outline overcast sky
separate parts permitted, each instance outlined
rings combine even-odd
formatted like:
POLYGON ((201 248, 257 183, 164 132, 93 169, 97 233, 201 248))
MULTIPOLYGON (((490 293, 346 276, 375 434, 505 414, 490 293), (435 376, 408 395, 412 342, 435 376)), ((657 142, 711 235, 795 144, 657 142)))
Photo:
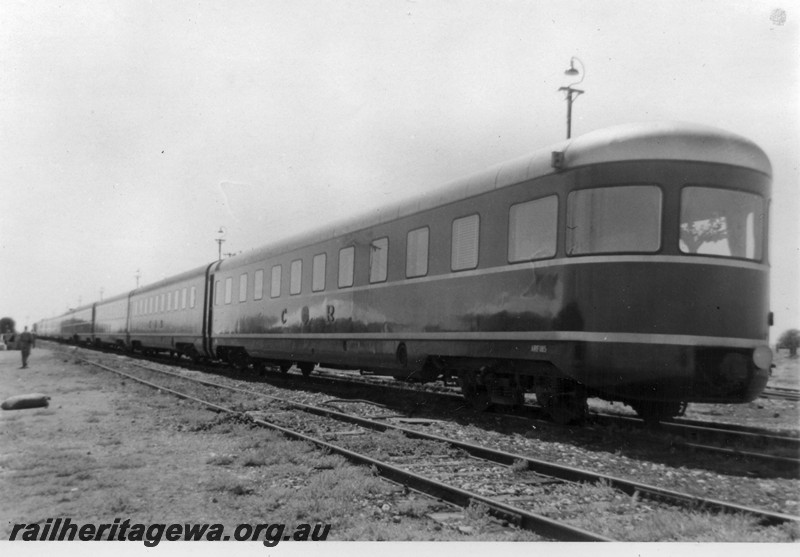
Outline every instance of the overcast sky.
POLYGON ((584 94, 574 104, 573 136, 625 122, 667 119, 709 124, 746 136, 765 149, 774 167, 772 246, 774 333, 800 326, 798 202, 800 2, 786 1, 781 22, 776 1, 402 0, 105 1, 96 2, 0 1, 0 316, 14 317, 19 327, 78 305, 133 289, 138 272, 143 285, 217 259, 217 230, 225 228, 224 252, 240 252, 398 200, 564 139, 565 133, 564 71, 573 55, 585 64, 584 94))

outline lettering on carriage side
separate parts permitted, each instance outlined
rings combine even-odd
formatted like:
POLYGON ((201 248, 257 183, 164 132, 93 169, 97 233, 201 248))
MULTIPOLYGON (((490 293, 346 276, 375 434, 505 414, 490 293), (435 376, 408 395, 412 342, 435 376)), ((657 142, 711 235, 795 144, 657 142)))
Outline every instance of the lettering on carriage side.
POLYGON ((287 323, 287 319, 286 316, 288 312, 288 310, 287 309, 283 309, 281 313, 281 320, 282 324, 286 324, 287 323))
POLYGON ((536 353, 547 353, 547 346, 545 345, 532 345, 530 351, 536 353))
POLYGON ((327 321, 331 323, 335 321, 334 312, 335 314, 335 307, 332 305, 327 305, 326 307, 327 321))

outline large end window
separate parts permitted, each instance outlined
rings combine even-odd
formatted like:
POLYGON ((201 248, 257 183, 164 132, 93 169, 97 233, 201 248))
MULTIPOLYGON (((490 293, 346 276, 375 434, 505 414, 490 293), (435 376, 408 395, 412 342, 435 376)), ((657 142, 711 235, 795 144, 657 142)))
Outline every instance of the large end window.
POLYGON ((566 251, 568 255, 621 252, 656 252, 660 247, 661 215, 662 199, 660 189, 656 186, 618 186, 574 191, 569 194, 567 205, 566 251))
POLYGON ((508 258, 510 262, 518 262, 553 257, 556 252, 558 201, 557 195, 513 205, 510 209, 509 218, 509 227, 508 258))
POLYGON ((682 190, 681 205, 680 248, 682 252, 692 254, 704 254, 760 260, 762 256, 765 215, 764 202, 760 196, 748 193, 722 189, 690 186, 682 190))

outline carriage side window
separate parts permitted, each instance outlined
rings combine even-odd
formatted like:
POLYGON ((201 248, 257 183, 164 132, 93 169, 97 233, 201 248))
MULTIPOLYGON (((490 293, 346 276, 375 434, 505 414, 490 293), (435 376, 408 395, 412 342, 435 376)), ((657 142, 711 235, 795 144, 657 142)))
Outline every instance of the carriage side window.
POLYGON ((271 287, 270 294, 271 298, 275 298, 280 297, 281 292, 282 265, 276 265, 272 267, 271 276, 271 287))
POLYGON ((355 246, 349 246, 340 250, 339 255, 338 284, 339 288, 350 287, 354 285, 354 262, 355 246))
MULTIPOLYGON (((181 297, 181 309, 186 309, 187 305, 187 287, 182 288, 181 297)), ((191 306, 194 307, 194 305, 195 287, 192 287, 192 297, 191 306)))
POLYGON ((245 273, 240 275, 239 294, 239 303, 247 301, 247 293, 248 275, 249 274, 245 273))
POLYGON ((683 189, 681 199, 680 249, 683 253, 712 255, 760 260, 763 256, 765 213, 763 198, 755 194, 715 188, 690 186, 683 189))
POLYGON ((172 292, 168 292, 167 295, 166 310, 168 311, 172 311, 172 292))
MULTIPOLYGON (((196 304, 196 287, 192 285, 190 292, 190 308, 194 308, 196 304)), ((186 303, 186 289, 184 289, 183 296, 183 306, 185 309, 186 303)))
POLYGON ((312 262, 312 291, 317 292, 325 289, 326 259, 326 254, 322 253, 314 256, 312 262))
POLYGON ((478 262, 480 218, 477 214, 453 220, 452 227, 451 270, 456 271, 477 268, 478 262))
POLYGON ((165 302, 166 295, 162 293, 159 297, 159 311, 163 313, 165 309, 166 301, 165 302))
POLYGON ((543 198, 521 203, 511 206, 509 216, 508 258, 509 262, 527 261, 553 257, 556 253, 558 206, 558 196, 550 196, 543 198))
POLYGON ((370 248, 370 258, 369 262, 370 276, 370 282, 373 283, 386 281, 387 277, 387 270, 389 241, 387 237, 371 241, 370 248))
POLYGON ((290 271, 290 295, 295 295, 300 293, 302 289, 302 259, 292 261, 290 271))
POLYGON ((225 304, 230 304, 232 301, 232 277, 227 277, 225 280, 225 298, 224 300, 225 304))
POLYGON ((573 191, 568 196, 567 209, 566 251, 568 255, 620 252, 636 252, 645 253, 658 251, 660 247, 662 201, 661 190, 658 186, 643 185, 641 186, 616 186, 573 191))
POLYGON ((428 271, 429 228, 425 227, 410 231, 407 236, 406 263, 406 278, 425 276, 428 271))
POLYGON ((254 278, 254 300, 259 300, 263 298, 263 291, 264 273, 263 269, 259 269, 255 271, 254 278))
POLYGON ((214 304, 216 305, 220 305, 220 295, 221 283, 219 280, 215 281, 214 294, 214 304))

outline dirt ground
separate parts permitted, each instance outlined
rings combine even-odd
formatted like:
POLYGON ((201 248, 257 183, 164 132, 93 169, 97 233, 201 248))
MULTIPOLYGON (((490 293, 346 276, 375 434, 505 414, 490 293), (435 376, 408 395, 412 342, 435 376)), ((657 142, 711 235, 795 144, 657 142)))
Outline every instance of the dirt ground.
MULTIPOLYGON (((0 401, 15 395, 41 392, 51 398, 49 407, 0 412, 0 540, 7 540, 15 523, 42 524, 52 517, 70 517, 74 523, 111 523, 116 517, 144 524, 163 523, 224 523, 227 532, 237 524, 286 523, 290 527, 300 522, 332 524, 331 540, 459 540, 424 516, 431 510, 423 501, 404 501, 401 509, 391 493, 393 487, 372 477, 366 469, 348 466, 337 457, 324 454, 264 430, 248 430, 246 425, 229 422, 215 413, 87 365, 78 363, 68 347, 54 351, 40 347, 33 350, 28 369, 20 369, 19 351, 0 351, 0 401)), ((787 378, 796 376, 797 361, 784 362, 787 378)), ((505 539, 491 534, 481 539, 505 539)))
MULTIPOLYGON (((238 421, 77 361, 70 348, 33 350, 28 369, 20 369, 19 351, 0 351, 0 401, 20 394, 41 393, 52 397, 48 408, 0 411, 0 540, 8 540, 15 524, 38 524, 43 528, 49 518, 69 517, 73 523, 111 524, 116 518, 146 525, 159 523, 222 524, 229 535, 240 524, 286 524, 287 532, 303 524, 331 526, 328 541, 346 540, 374 541, 387 540, 433 541, 458 539, 463 536, 426 517, 442 505, 376 478, 367 468, 352 466, 336 455, 325 454, 304 443, 288 441, 279 434, 238 421)), ((469 536, 473 540, 530 539, 530 534, 506 531, 469 536)))
POLYGON ((0 352, 0 398, 29 393, 42 393, 51 397, 49 408, 0 412, 0 465, 2 501, 14 503, 0 506, 0 539, 8 539, 12 524, 42 521, 55 516, 72 517, 73 521, 109 522, 121 514, 144 522, 173 519, 179 522, 191 516, 209 519, 213 516, 205 493, 192 488, 196 483, 210 480, 204 467, 192 467, 194 477, 186 478, 186 462, 208 460, 214 448, 204 440, 178 437, 159 423, 161 418, 142 397, 163 398, 131 385, 129 389, 108 374, 74 365, 67 356, 59 356, 48 350, 34 349, 27 369, 20 369, 19 352, 0 352))

